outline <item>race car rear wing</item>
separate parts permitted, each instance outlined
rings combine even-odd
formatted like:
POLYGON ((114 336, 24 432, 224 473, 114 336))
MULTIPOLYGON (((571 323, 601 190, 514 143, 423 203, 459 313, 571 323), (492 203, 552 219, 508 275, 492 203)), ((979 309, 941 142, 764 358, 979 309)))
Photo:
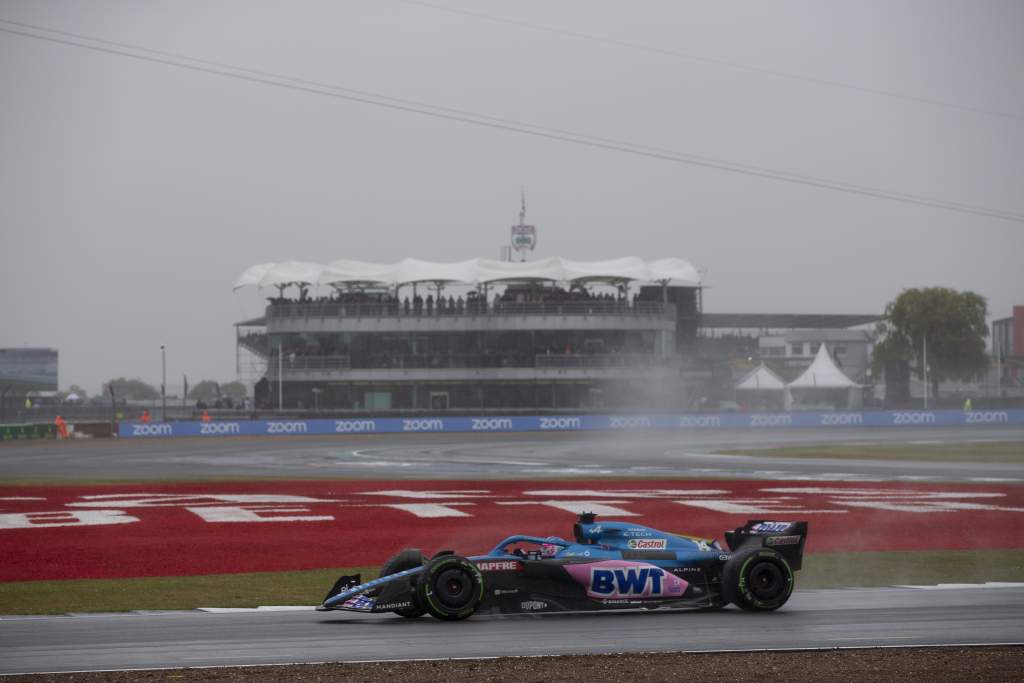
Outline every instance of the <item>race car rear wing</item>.
POLYGON ((804 521, 791 522, 787 521, 749 520, 744 526, 725 532, 725 538, 730 550, 736 551, 743 547, 753 545, 772 548, 784 556, 794 571, 800 570, 808 531, 808 523, 804 521))

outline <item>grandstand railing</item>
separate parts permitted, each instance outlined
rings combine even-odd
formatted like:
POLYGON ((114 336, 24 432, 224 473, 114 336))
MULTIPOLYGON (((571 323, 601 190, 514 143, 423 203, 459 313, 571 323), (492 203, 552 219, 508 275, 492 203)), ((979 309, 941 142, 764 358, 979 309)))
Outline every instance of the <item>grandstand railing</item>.
MULTIPOLYGON (((292 356, 285 354, 279 363, 286 379, 291 371, 300 372, 311 370, 421 369, 484 368, 612 368, 666 366, 671 365, 671 359, 651 354, 460 354, 372 355, 353 362, 351 355, 317 356, 292 356)), ((268 363, 267 376, 272 379, 277 378, 278 360, 275 355, 268 363)))
POLYGON ((648 354, 546 354, 535 356, 535 368, 585 368, 666 366, 671 364, 670 360, 664 357, 648 354))
POLYGON ((400 317, 512 316, 640 316, 671 317, 675 315, 675 305, 659 302, 639 302, 598 300, 588 301, 544 302, 511 302, 485 303, 482 299, 453 306, 447 303, 443 306, 410 305, 406 307, 403 302, 373 303, 304 302, 281 303, 275 301, 267 309, 267 318, 328 318, 351 317, 361 318, 400 317))

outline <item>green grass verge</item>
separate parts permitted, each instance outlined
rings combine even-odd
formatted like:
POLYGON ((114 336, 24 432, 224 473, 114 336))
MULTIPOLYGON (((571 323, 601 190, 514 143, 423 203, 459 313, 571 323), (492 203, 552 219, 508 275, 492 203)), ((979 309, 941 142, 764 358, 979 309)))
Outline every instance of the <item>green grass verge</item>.
POLYGON ((730 449, 717 452, 724 454, 782 458, 812 458, 894 460, 976 462, 993 462, 1024 463, 1024 441, 1000 441, 1000 442, 905 444, 827 445, 788 447, 757 449, 730 449))
MULTIPOLYGON (((261 605, 317 605, 339 575, 361 573, 365 579, 376 576, 377 567, 360 567, 288 572, 120 579, 17 582, 0 583, 0 614, 55 614, 71 612, 189 609, 200 607, 253 607, 261 605)), ((808 555, 797 578, 798 587, 813 588, 998 581, 1024 582, 1024 550, 981 550, 977 551, 941 551, 828 553, 808 555)))
POLYGON ((824 553, 805 555, 803 569, 797 576, 797 587, 812 588, 888 586, 910 584, 930 585, 940 583, 979 583, 989 581, 1024 582, 1024 549, 1005 550, 913 551, 895 552, 824 553))
POLYGON ((253 607, 261 605, 317 605, 340 575, 360 573, 366 579, 376 577, 378 570, 375 566, 283 572, 204 575, 195 576, 12 582, 0 583, 0 614, 49 614, 75 612, 188 609, 200 607, 253 607))

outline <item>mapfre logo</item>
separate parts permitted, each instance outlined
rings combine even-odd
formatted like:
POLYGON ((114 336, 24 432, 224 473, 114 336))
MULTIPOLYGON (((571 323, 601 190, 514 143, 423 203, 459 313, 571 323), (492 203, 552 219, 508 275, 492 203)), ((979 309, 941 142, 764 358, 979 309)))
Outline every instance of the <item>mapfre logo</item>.
POLYGON ((523 569, 522 563, 514 560, 502 561, 482 561, 476 563, 477 568, 483 571, 519 571, 523 569))
POLYGON ((628 548, 632 550, 664 550, 667 546, 667 540, 663 538, 652 538, 648 539, 642 538, 633 538, 628 541, 628 548))

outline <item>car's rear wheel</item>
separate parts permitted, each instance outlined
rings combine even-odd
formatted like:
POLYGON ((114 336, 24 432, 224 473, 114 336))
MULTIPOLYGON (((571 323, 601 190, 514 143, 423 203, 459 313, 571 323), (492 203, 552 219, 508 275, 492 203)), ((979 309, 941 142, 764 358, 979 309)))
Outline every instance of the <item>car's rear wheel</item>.
MULTIPOLYGON (((420 549, 404 549, 388 560, 382 567, 380 575, 382 577, 403 571, 420 567, 424 564, 424 557, 420 549)), ((395 614, 408 618, 417 618, 426 613, 413 591, 413 606, 393 610, 395 614)))
POLYGON ((739 550, 726 562, 722 577, 724 599, 745 610, 754 611, 769 611, 777 609, 788 601, 794 586, 794 573, 785 558, 775 550, 768 548, 753 547, 739 550))
POLYGON ((483 598, 484 583, 482 574, 474 564, 465 558, 455 555, 445 555, 433 559, 419 576, 416 587, 416 595, 429 614, 441 620, 462 620, 472 615, 483 598))

